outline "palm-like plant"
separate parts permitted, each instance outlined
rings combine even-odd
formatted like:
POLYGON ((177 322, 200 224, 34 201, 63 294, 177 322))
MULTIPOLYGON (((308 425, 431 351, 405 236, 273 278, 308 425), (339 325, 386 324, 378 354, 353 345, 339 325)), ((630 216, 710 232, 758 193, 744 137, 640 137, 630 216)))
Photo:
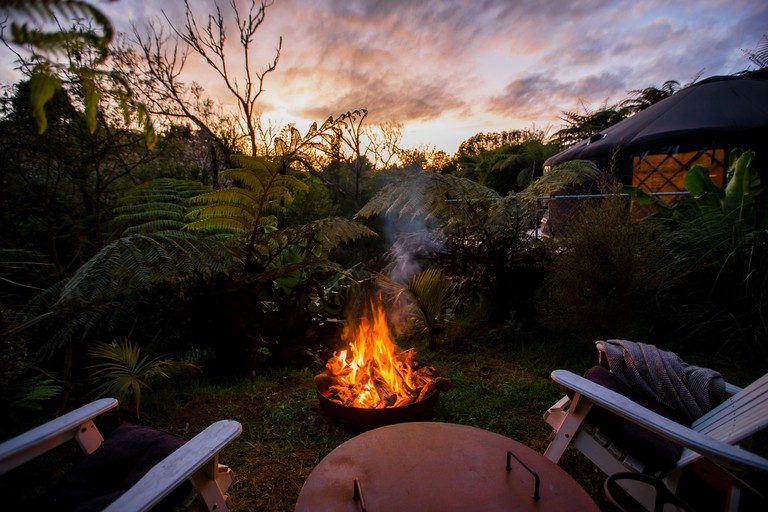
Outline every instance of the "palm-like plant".
POLYGON ((606 106, 600 109, 593 111, 585 108, 585 112, 583 114, 576 111, 564 111, 562 119, 565 123, 565 127, 553 134, 552 140, 562 146, 567 147, 587 138, 609 127, 614 125, 627 117, 629 113, 628 109, 617 106, 606 106))
POLYGON ((681 87, 679 82, 674 80, 668 80, 659 88, 652 85, 641 90, 635 90, 629 91, 635 95, 618 104, 621 108, 626 109, 630 113, 635 113, 641 111, 662 100, 676 93, 681 87))
POLYGON ((170 378, 168 370, 173 367, 197 368, 193 365, 159 358, 149 359, 148 355, 142 355, 139 347, 127 339, 123 339, 111 344, 100 342, 95 343, 88 351, 90 357, 99 361, 88 368, 95 370, 92 377, 98 383, 94 392, 99 396, 111 396, 118 399, 123 404, 132 403, 138 418, 139 412, 142 388, 151 389, 149 382, 159 377, 170 378))
POLYGON ((742 50, 747 56, 750 61, 756 65, 758 70, 763 70, 768 67, 768 35, 764 34, 762 37, 758 46, 755 50, 751 51, 747 50, 742 50))
POLYGON ((453 285, 450 277, 441 268, 431 267, 415 275, 404 285, 382 275, 378 275, 378 281, 383 289, 390 294, 393 303, 407 306, 410 312, 410 316, 420 324, 426 333, 430 350, 436 349, 438 345, 437 338, 440 328, 441 319, 450 303, 453 285), (410 304, 405 301, 406 297, 410 304))

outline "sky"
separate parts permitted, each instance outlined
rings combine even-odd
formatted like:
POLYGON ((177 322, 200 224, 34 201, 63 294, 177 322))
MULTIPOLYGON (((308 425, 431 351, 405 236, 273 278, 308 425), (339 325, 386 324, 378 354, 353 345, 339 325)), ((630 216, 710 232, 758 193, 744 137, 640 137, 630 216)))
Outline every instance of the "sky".
MULTIPOLYGON (((461 142, 478 133, 520 129, 540 129, 550 134, 561 128, 563 111, 586 113, 627 98, 632 91, 674 80, 684 84, 718 74, 731 74, 753 67, 743 50, 755 50, 768 30, 768 1, 764 0, 369 0, 274 0, 256 37, 254 61, 263 69, 272 61, 280 36, 283 41, 277 70, 268 76, 259 103, 265 116, 279 123, 295 123, 302 131, 311 124, 351 110, 367 108, 369 123, 394 122, 403 124, 403 146, 434 148, 453 155, 461 142)), ((141 29, 148 20, 165 15, 174 22, 182 20, 183 0, 167 0, 149 3, 144 0, 91 1, 111 19, 118 31, 129 31, 131 22, 141 29)), ((198 82, 213 96, 224 88, 203 64, 190 62, 185 80, 198 82)), ((189 0, 194 12, 202 22, 217 2, 226 16, 230 13, 229 0, 189 0)), ((9 64, 0 74, 2 83, 13 82, 9 64)), ((247 7, 251 0, 234 0, 247 7)))

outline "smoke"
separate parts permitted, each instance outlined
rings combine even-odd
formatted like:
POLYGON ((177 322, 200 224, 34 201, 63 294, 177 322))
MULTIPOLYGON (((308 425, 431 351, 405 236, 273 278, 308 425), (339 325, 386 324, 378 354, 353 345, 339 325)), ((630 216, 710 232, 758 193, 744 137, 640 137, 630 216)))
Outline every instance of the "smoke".
MULTIPOLYGON (((383 237, 391 244, 386 256, 390 263, 384 268, 382 273, 392 280, 402 285, 407 284, 411 279, 422 271, 428 260, 433 259, 435 255, 442 251, 444 244, 442 232, 436 227, 431 226, 425 216, 408 217, 408 218, 389 216, 384 219, 383 237)), ((412 315, 413 304, 408 294, 401 294, 398 301, 391 303, 388 309, 388 320, 394 333, 402 333, 406 328, 412 315)))
POLYGON ((444 246, 442 234, 437 227, 429 230, 423 217, 407 221, 399 220, 388 222, 388 232, 386 236, 391 245, 388 255, 391 262, 386 269, 386 275, 392 280, 401 284, 405 284, 414 276, 421 272, 424 266, 424 262, 440 252, 444 246))

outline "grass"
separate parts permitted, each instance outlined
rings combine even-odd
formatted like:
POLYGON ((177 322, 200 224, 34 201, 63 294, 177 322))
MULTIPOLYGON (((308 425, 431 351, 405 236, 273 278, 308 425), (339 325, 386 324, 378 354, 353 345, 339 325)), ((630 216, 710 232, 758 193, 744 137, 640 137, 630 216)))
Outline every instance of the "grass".
MULTIPOLYGON (((142 408, 142 423, 185 436, 192 435, 217 419, 230 418, 242 422, 244 433, 223 451, 220 460, 234 469, 236 479, 229 491, 236 510, 292 511, 305 479, 323 457, 354 434, 338 426, 320 409, 312 377, 323 369, 317 368, 277 370, 262 373, 252 382, 248 379, 237 380, 228 385, 210 386, 202 384, 187 387, 186 396, 180 397, 181 390, 165 389, 148 398, 142 408)), ((433 366, 453 383, 453 389, 441 395, 435 410, 435 421, 457 423, 483 428, 515 439, 539 452, 546 447, 550 430, 542 418, 543 412, 562 395, 563 390, 549 379, 549 372, 557 366, 558 351, 506 346, 469 345, 446 347, 433 352, 419 350, 419 359, 433 366)), ((569 455, 564 462, 580 473, 579 480, 597 496, 602 492, 594 484, 597 473, 582 461, 569 455)), ((591 358, 585 356, 575 369, 579 372, 592 364, 591 358)))
MULTIPOLYGON (((323 457, 353 435, 335 424, 320 410, 312 377, 323 369, 319 366, 311 368, 262 371, 254 380, 238 378, 226 383, 211 384, 193 376, 175 380, 146 394, 141 406, 141 424, 190 438, 213 422, 223 418, 235 419, 243 425, 243 434, 223 450, 220 461, 233 468, 235 479, 229 491, 236 511, 292 511, 305 479, 323 457)), ((433 366, 453 383, 453 389, 441 395, 435 411, 435 420, 479 427, 510 437, 542 453, 548 444, 550 428, 542 419, 543 412, 563 395, 563 389, 549 379, 549 373, 558 367, 581 373, 596 362, 597 355, 590 342, 581 346, 557 344, 545 339, 529 342, 464 342, 442 347, 437 351, 419 350, 419 359, 433 366)), ((45 493, 44 486, 80 456, 76 445, 43 456, 0 478, 0 492, 21 504, 29 504, 29 496, 45 493)), ((602 507, 606 506, 601 487, 604 476, 578 452, 570 448, 560 463, 602 507)), ((97 423, 105 432, 123 420, 136 421, 129 409, 121 409, 98 418, 97 423)), ((737 366, 741 379, 726 374, 727 379, 743 385, 752 378, 743 366, 737 366)), ((15 503, 6 503, 10 510, 15 503)))

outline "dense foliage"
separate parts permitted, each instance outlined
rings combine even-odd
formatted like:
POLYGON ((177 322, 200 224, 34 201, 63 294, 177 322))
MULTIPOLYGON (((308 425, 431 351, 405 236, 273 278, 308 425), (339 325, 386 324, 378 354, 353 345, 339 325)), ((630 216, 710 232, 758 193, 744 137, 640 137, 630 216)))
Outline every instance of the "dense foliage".
MULTIPOLYGON (((14 37, 22 44, 58 44, 70 66, 35 56, 22 63, 26 78, 8 89, 0 121, 0 333, 4 357, 0 370, 4 409, 18 403, 29 409, 59 393, 60 400, 89 398, 94 369, 104 383, 123 382, 118 367, 94 366, 88 353, 114 359, 126 354, 139 361, 188 361, 213 378, 232 377, 276 365, 317 365, 335 350, 346 307, 364 291, 385 290, 404 321, 398 333, 404 343, 437 347, 460 342, 468 329, 483 329, 489 341, 545 332, 587 348, 595 337, 616 336, 653 342, 766 350, 768 338, 764 317, 766 263, 765 212, 758 195, 764 186, 750 166, 751 153, 735 154, 725 191, 707 183, 705 171, 693 170, 687 183, 692 197, 646 222, 629 222, 622 201, 607 200, 586 204, 572 220, 567 238, 543 240, 537 230, 544 197, 568 185, 597 179, 597 170, 588 162, 573 162, 541 177, 542 162, 564 146, 591 135, 677 91, 677 81, 635 90, 627 100, 603 109, 564 113, 565 127, 550 137, 536 129, 477 134, 463 143, 454 157, 430 149, 401 149, 396 125, 368 126, 366 109, 351 110, 312 126, 303 134, 293 125, 280 129, 262 122, 255 105, 265 80, 277 67, 281 46, 266 71, 247 76, 248 95, 233 90, 242 110, 226 115, 199 85, 184 85, 180 68, 160 39, 140 38, 138 48, 111 48, 111 27, 85 2, 32 2, 29 7, 6 1, 2 7, 40 10, 44 16, 74 8, 95 16, 95 29, 80 25, 50 36, 15 25, 14 37), (148 104, 162 129, 156 134, 143 104, 148 104)), ((207 18, 215 32, 198 32, 191 11, 184 27, 171 27, 178 40, 200 54, 224 55, 225 13, 207 18)), ((270 3, 254 1, 247 13, 232 4, 247 51, 270 3)), ((132 398, 137 407, 144 381, 134 375, 132 398)), ((226 84, 236 79, 224 68, 213 68, 226 84)), ((616 184, 605 182, 604 189, 614 193, 616 184)), ((164 365, 148 365, 148 374, 164 365)))

